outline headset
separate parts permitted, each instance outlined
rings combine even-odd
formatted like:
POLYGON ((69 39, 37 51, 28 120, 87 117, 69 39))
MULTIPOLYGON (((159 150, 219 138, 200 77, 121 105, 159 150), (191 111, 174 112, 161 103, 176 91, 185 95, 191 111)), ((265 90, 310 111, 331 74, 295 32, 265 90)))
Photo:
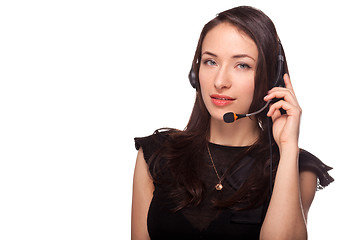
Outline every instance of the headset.
MULTIPOLYGON (((277 58, 277 71, 274 83, 272 88, 277 87, 285 87, 285 85, 283 77, 286 72, 284 65, 285 58, 283 52, 283 48, 281 43, 279 39, 278 43, 279 45, 279 52, 277 58)), ((256 111, 251 113, 243 114, 238 114, 231 112, 225 113, 223 117, 224 122, 231 123, 241 118, 250 116, 255 115, 263 111, 268 108, 270 102, 274 103, 282 99, 275 98, 267 102, 263 107, 256 111)), ((270 167, 270 191, 269 195, 271 196, 273 188, 273 182, 272 171, 273 167, 272 138, 271 128, 270 122, 270 118, 268 118, 268 122, 269 126, 268 130, 269 142, 270 167)), ((199 82, 198 77, 192 66, 188 76, 191 86, 196 89, 199 87, 199 82)), ((287 112, 280 108, 281 114, 285 114, 287 112)), ((196 63, 199 64, 199 62, 196 63)))

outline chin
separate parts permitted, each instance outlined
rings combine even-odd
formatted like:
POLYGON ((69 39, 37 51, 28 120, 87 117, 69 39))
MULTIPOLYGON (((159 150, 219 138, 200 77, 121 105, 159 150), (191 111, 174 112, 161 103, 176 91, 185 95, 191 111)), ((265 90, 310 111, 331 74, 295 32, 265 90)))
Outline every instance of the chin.
POLYGON ((214 112, 210 113, 210 115, 212 120, 219 121, 223 122, 223 115, 228 112, 230 111, 216 111, 218 112, 214 112))

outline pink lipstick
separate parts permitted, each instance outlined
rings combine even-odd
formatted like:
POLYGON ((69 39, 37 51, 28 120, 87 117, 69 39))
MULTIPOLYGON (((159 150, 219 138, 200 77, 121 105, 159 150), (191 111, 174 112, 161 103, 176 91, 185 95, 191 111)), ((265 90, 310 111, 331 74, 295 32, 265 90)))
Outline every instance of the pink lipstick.
POLYGON ((211 98, 212 103, 217 106, 225 106, 231 104, 235 99, 231 97, 224 95, 214 94, 210 96, 211 98))

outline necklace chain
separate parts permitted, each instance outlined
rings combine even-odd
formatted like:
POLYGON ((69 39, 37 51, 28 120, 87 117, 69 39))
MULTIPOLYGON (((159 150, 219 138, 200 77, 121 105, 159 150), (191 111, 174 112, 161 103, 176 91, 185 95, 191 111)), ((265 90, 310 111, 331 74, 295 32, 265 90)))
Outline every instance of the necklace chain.
POLYGON ((214 161, 213 161, 211 153, 208 145, 207 144, 207 149, 212 165, 215 172, 218 178, 219 182, 219 183, 215 185, 215 189, 219 191, 223 189, 222 181, 215 166, 214 161))

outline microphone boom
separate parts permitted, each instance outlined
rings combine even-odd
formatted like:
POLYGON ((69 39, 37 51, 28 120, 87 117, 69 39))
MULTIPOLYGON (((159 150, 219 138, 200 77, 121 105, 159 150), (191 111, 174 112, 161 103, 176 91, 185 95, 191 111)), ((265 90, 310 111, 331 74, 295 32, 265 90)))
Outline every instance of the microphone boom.
POLYGON ((247 117, 258 114, 259 113, 266 109, 272 101, 271 100, 267 102, 262 108, 255 112, 246 114, 237 114, 233 112, 228 112, 223 115, 223 118, 224 122, 229 123, 231 123, 241 118, 247 117))

